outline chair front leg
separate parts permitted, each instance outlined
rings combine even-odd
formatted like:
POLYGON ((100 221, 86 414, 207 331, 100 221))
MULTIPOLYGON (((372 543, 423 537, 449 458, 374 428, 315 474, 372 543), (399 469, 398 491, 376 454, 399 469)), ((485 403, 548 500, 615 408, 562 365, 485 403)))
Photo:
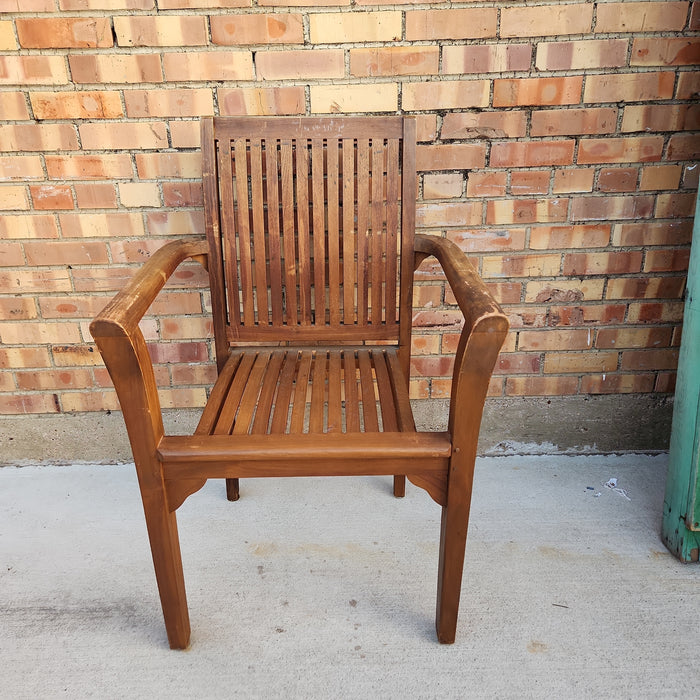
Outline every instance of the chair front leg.
POLYGON ((227 500, 231 501, 235 501, 239 500, 240 496, 239 478, 226 478, 226 488, 227 500))
POLYGON ((395 497, 400 498, 405 497, 406 479, 405 475, 395 475, 393 481, 393 493, 395 497))
MULTIPOLYGON (((164 486, 153 488, 141 483, 141 493, 155 572, 169 644, 171 649, 186 649, 189 643, 190 627, 179 541, 175 512, 169 510, 164 486)), ((139 473, 153 471, 138 469, 139 473)))

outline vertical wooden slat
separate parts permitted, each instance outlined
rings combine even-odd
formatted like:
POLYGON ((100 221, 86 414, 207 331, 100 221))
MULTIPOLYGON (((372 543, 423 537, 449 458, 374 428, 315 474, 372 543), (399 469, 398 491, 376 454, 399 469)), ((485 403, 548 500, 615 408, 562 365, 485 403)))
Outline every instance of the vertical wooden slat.
POLYGON ((396 321, 396 296, 397 274, 398 238, 399 170, 399 144, 397 139, 390 139, 387 144, 387 215, 385 249, 386 268, 385 279, 385 316, 387 325, 394 325, 396 321))
POLYGON ((400 383, 406 384, 407 381, 395 350, 386 350, 386 356, 390 372, 390 378, 398 422, 398 429, 403 432, 412 432, 416 429, 409 398, 409 393, 405 389, 400 387, 400 383))
POLYGON ((270 357, 271 353, 268 351, 258 353, 252 369, 250 373, 240 400, 238 413, 233 426, 232 434, 247 434, 250 430, 255 409, 257 405, 262 382, 270 357))
POLYGON ((357 204, 357 321, 360 326, 366 325, 368 308, 369 303, 368 298, 368 228, 370 200, 369 187, 369 139, 358 139, 357 146, 357 192, 356 196, 357 204))
POLYGON ((360 384, 362 395, 362 406, 365 432, 374 432, 378 431, 378 418, 376 406, 376 398, 370 358, 368 350, 362 349, 358 351, 358 361, 360 372, 360 384))
POLYGON ((269 251, 270 301, 272 316, 272 324, 277 325, 283 325, 283 292, 280 235, 279 168, 278 147, 276 139, 265 139, 267 210, 268 246, 269 251))
POLYGON ((355 255, 356 246, 355 239, 355 224, 354 220, 355 206, 354 180, 355 174, 355 160, 354 141, 350 139, 342 139, 342 220, 343 296, 343 325, 353 325, 355 321, 355 286, 356 282, 355 255))
POLYGON ((221 220, 223 240, 223 253, 225 257, 227 289, 230 319, 235 331, 240 324, 240 308, 239 285, 237 265, 236 233, 234 203, 233 178, 232 160, 233 156, 230 140, 219 140, 219 153, 220 177, 219 181, 220 199, 222 203, 221 220))
POLYGON ((254 262, 255 280, 255 294, 258 317, 258 324, 263 325, 269 325, 269 307, 265 234, 263 187, 262 146, 260 139, 250 139, 250 169, 253 236, 252 244, 254 262))
POLYGON ((313 365, 313 374, 311 394, 311 401, 309 421, 309 433, 320 433, 324 432, 324 407, 326 395, 327 359, 325 351, 319 351, 315 353, 313 365))
POLYGON ((280 377, 280 371, 285 355, 284 351, 277 351, 272 353, 263 377, 262 383, 255 410, 255 416, 251 430, 251 434, 267 434, 273 402, 277 390, 280 377))
POLYGON ((294 434, 303 432, 307 393, 312 357, 311 352, 302 352, 299 364, 299 368, 296 377, 296 384, 293 399, 293 405, 290 423, 289 432, 294 434))
POLYGON ((339 180, 338 139, 329 138, 327 142, 326 152, 327 170, 326 178, 327 190, 328 243, 327 248, 328 270, 328 285, 330 320, 330 326, 338 326, 341 322, 340 271, 339 238, 339 180))
POLYGON ((218 372, 222 371, 228 359, 229 342, 227 334, 228 319, 227 314, 226 287, 223 266, 223 254, 221 242, 221 202, 218 189, 219 175, 217 152, 217 142, 215 138, 213 117, 202 118, 201 127, 202 161, 205 227, 209 247, 208 266, 211 294, 217 366, 218 372))
POLYGON ((371 228, 371 243, 370 247, 371 255, 371 313, 370 317, 372 325, 380 325, 382 321, 382 309, 383 295, 382 291, 384 266, 382 255, 384 248, 383 240, 384 218, 384 147, 383 140, 375 138, 372 141, 372 205, 371 228))
POLYGON ((208 401, 195 431, 196 435, 207 435, 211 434, 218 419, 219 414, 210 410, 211 407, 221 407, 222 403, 228 392, 233 377, 237 369, 241 359, 240 352, 230 357, 230 358, 221 371, 212 391, 208 401))
POLYGON ((398 431, 398 425, 396 417, 396 410, 393 398, 393 391, 389 377, 389 372, 387 366, 385 353, 380 349, 373 349, 371 355, 376 377, 382 415, 382 421, 383 431, 388 432, 394 432, 398 431))
POLYGON ((342 423, 342 375, 341 350, 331 350, 329 353, 327 378, 328 380, 328 425, 327 432, 342 432, 343 428, 342 423))
POLYGON ((288 325, 293 326, 298 325, 297 304, 297 254, 295 240, 294 217, 294 182, 292 143, 290 139, 281 140, 281 175, 282 197, 282 217, 284 264, 284 280, 286 312, 285 317, 288 325))
POLYGON ((319 139, 313 139, 311 154, 312 180, 313 232, 314 282, 314 300, 315 322, 319 325, 326 325, 326 279, 325 210, 324 181, 324 164, 323 141, 319 139))
POLYGON ((276 397, 270 432, 274 434, 280 434, 285 433, 287 426, 290 402, 294 385, 294 379, 297 368, 298 351, 287 351, 285 355, 284 363, 279 378, 279 388, 276 397))
POLYGON ((240 286, 243 304, 243 312, 242 323, 246 326, 253 326, 255 322, 253 284, 251 257, 250 218, 250 213, 248 201, 248 177, 246 140, 236 139, 234 143, 236 192, 236 205, 238 237, 238 247, 240 263, 240 286))
POLYGON ((256 358, 256 352, 243 353, 224 403, 213 431, 213 434, 218 435, 230 434, 236 415, 239 406, 240 400, 246 385, 250 371, 256 358))
POLYGON ((308 190, 309 164, 308 143, 306 139, 298 139, 296 143, 295 153, 296 157, 296 205, 297 227, 298 257, 299 276, 298 281, 299 289, 300 323, 307 326, 311 324, 311 255, 309 221, 309 195, 308 190))
POLYGON ((345 350, 343 353, 343 383, 345 403, 346 432, 351 433, 360 432, 359 407, 359 403, 357 385, 357 371, 356 360, 354 351, 345 350))

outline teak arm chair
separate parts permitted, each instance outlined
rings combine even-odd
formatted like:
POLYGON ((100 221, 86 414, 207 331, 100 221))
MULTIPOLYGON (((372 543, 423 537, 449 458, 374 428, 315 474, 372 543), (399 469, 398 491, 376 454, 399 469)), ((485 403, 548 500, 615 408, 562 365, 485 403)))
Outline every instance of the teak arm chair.
POLYGON ((442 508, 436 627, 439 641, 450 644, 455 638, 477 439, 489 380, 508 327, 507 320, 462 252, 454 244, 436 236, 414 235, 416 186, 414 119, 401 117, 207 118, 202 120, 203 178, 207 240, 179 240, 160 248, 92 323, 91 330, 116 387, 136 465, 167 634, 171 648, 186 648, 190 632, 175 510, 210 478, 226 478, 229 499, 238 498, 238 478, 334 475, 394 475, 394 494, 403 496, 405 478, 425 489, 442 508), (153 367, 138 323, 175 268, 188 257, 199 261, 209 271, 218 378, 193 436, 165 436, 153 367), (430 255, 438 259, 465 319, 456 354, 447 432, 416 432, 409 399, 410 345, 414 270, 430 255))

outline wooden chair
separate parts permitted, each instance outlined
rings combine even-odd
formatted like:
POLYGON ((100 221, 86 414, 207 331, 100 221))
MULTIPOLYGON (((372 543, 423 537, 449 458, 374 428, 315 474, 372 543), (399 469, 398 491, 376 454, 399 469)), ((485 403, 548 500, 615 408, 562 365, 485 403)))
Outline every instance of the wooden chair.
POLYGON ((442 508, 436 628, 439 641, 450 644, 455 638, 477 440, 488 384, 509 323, 461 251, 443 237, 414 235, 416 187, 414 119, 399 117, 330 117, 316 118, 206 118, 201 121, 206 240, 179 240, 161 247, 93 322, 90 328, 116 387, 134 456, 170 648, 186 648, 190 630, 175 510, 209 478, 226 478, 229 499, 238 498, 238 478, 334 475, 394 475, 394 495, 403 496, 405 479, 426 490, 442 508), (198 261, 209 271, 218 378, 193 436, 165 436, 153 368, 138 322, 176 267, 188 257, 198 261), (414 269, 429 255, 438 258, 465 319, 455 361, 447 432, 416 432, 409 399, 410 347, 414 269))

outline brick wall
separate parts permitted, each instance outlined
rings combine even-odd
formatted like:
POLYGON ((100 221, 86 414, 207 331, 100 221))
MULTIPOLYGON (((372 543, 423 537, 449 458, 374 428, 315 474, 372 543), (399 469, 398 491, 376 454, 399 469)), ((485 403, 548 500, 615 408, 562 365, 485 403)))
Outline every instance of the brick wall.
MULTIPOLYGON (((197 116, 211 114, 407 113, 418 116, 419 228, 425 232, 450 237, 468 253, 512 319, 512 330, 491 388, 491 396, 534 396, 673 391, 695 191, 698 183, 699 63, 700 2, 581 2, 423 2, 411 0, 0 0, 0 412, 12 414, 114 409, 118 403, 88 332, 89 320, 150 253, 169 238, 203 233, 197 116)), ((203 273, 194 264, 181 268, 143 324, 154 358, 164 406, 201 406, 212 377, 209 306, 203 273)), ((433 266, 422 267, 417 288, 412 393, 415 398, 446 397, 459 327, 458 307, 433 266)))

